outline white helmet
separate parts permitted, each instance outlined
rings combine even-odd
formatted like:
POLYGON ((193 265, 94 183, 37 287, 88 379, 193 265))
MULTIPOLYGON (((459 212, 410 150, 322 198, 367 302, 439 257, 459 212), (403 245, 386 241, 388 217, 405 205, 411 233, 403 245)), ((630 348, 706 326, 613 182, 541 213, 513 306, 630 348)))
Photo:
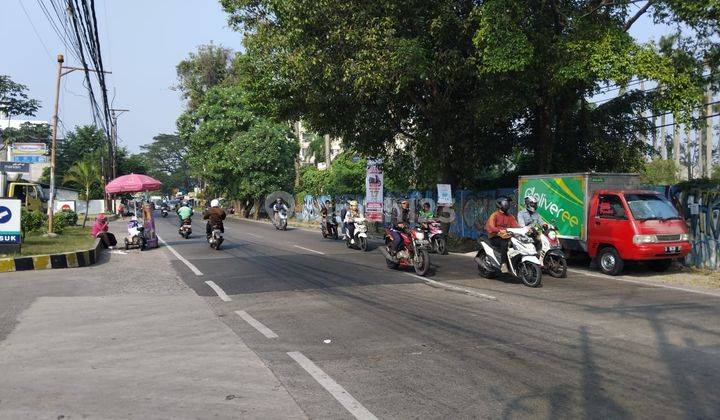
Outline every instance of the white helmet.
POLYGON ((218 199, 215 199, 211 200, 211 207, 219 207, 219 201, 218 199))

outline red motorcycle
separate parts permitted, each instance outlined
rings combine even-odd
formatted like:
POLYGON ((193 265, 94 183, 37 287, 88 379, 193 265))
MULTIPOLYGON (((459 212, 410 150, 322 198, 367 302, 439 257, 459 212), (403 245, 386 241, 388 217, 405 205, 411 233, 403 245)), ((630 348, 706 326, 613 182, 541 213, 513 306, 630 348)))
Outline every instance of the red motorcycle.
POLYGON ((385 258, 388 267, 394 269, 408 267, 412 266, 417 274, 421 276, 426 275, 430 267, 429 249, 430 245, 421 229, 410 229, 406 231, 398 231, 402 239, 402 247, 394 256, 389 252, 393 242, 392 229, 385 228, 385 245, 381 250, 385 258))

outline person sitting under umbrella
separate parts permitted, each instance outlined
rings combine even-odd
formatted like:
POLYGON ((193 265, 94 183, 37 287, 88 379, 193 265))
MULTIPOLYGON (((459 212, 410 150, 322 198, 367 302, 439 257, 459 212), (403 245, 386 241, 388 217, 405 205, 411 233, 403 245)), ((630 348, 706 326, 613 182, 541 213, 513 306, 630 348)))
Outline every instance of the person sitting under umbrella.
POLYGON ((113 233, 108 232, 109 225, 104 213, 99 213, 94 224, 92 228, 92 236, 101 240, 103 248, 110 249, 114 248, 117 244, 116 238, 113 233))

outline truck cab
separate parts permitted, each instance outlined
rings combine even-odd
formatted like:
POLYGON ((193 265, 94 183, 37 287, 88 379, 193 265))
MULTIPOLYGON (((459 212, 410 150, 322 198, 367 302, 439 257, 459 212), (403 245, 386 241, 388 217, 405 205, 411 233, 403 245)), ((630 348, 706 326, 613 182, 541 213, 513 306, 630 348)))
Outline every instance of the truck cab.
POLYGON ((28 182, 8 182, 7 197, 12 198, 20 199, 23 207, 24 208, 29 211, 39 211, 44 212, 47 206, 45 197, 39 184, 28 182))
POLYGON ((666 199, 654 191, 602 189, 594 192, 588 206, 587 231, 587 251, 590 257, 595 258, 601 271, 607 274, 616 275, 622 271, 625 261, 649 261, 651 268, 657 271, 664 271, 669 267, 673 259, 684 257, 691 251, 687 226, 673 205, 666 199))

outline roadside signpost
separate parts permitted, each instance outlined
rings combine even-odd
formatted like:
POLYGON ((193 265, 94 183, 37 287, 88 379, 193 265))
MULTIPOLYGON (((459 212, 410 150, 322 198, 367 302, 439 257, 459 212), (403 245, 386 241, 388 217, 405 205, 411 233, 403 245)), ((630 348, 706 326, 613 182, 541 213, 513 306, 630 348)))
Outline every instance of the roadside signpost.
POLYGON ((0 163, 0 172, 30 173, 30 163, 26 162, 12 162, 4 161, 0 163))
POLYGON ((0 253, 6 254, 19 252, 21 244, 21 200, 17 199, 0 199, 0 253))

